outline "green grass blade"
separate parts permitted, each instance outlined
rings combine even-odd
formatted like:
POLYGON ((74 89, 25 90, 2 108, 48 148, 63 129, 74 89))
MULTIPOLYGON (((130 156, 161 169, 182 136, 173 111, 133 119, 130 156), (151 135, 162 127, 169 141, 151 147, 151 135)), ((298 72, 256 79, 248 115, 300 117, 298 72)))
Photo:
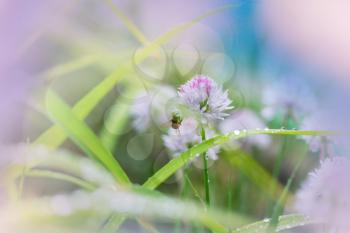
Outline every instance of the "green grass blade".
MULTIPOLYGON (((292 215, 288 215, 280 216, 278 222, 276 230, 272 232, 278 232, 294 228, 294 227, 303 226, 312 222, 305 217, 306 216, 295 214, 290 214, 292 215)), ((269 219, 264 219, 264 220, 253 223, 236 229, 236 230, 232 231, 232 233, 254 233, 258 232, 263 233, 268 232, 268 228, 271 220, 269 219)))
POLYGON ((47 170, 31 169, 33 170, 27 171, 24 175, 27 177, 40 177, 54 179, 68 182, 76 185, 86 190, 90 191, 94 191, 96 188, 97 187, 93 184, 77 177, 76 177, 66 174, 60 172, 56 172, 47 170))
POLYGON ((142 49, 142 52, 137 56, 135 61, 136 63, 137 64, 144 60, 147 56, 149 54, 160 46, 167 43, 169 41, 177 35, 184 31, 188 29, 197 23, 209 17, 220 13, 224 11, 238 6, 238 5, 233 4, 229 4, 212 10, 201 15, 188 22, 179 25, 175 27, 171 30, 162 35, 157 38, 152 42, 142 49))
MULTIPOLYGON (((110 111, 111 111, 107 118, 105 120, 105 124, 102 129, 99 136, 102 142, 108 149, 112 151, 117 143, 120 135, 120 133, 127 123, 129 115, 129 110, 131 105, 130 101, 122 98, 118 98, 115 102, 110 111), (105 125, 108 125, 108 129, 107 129, 105 125)), ((127 96, 133 96, 137 93, 137 89, 130 84, 128 84, 124 93, 127 96)))
MULTIPOLYGON (((122 66, 115 72, 108 76, 100 83, 95 87, 86 95, 76 103, 76 105, 72 108, 72 112, 78 119, 82 120, 86 118, 88 114, 92 111, 99 102, 114 86, 126 73, 130 72, 131 67, 122 66)), ((40 144, 44 144, 53 148, 58 146, 63 143, 67 136, 63 130, 59 126, 55 125, 50 128, 41 135, 39 137, 34 143, 40 144)))
MULTIPOLYGON (((220 156, 228 162, 228 164, 238 170, 252 182, 264 192, 269 195, 273 199, 277 201, 283 191, 283 186, 274 179, 270 173, 265 169, 253 158, 244 152, 244 151, 239 150, 235 151, 223 151, 220 156)), ((286 194, 289 196, 289 193, 286 194)))
POLYGON ((51 68, 42 74, 46 79, 51 81, 52 80, 58 77, 60 77, 66 74, 86 67, 90 65, 95 63, 100 58, 97 56, 87 55, 75 59, 71 61, 58 65, 52 68, 51 68))
POLYGON ((290 189, 292 183, 295 177, 295 176, 301 165, 304 160, 304 155, 303 158, 299 160, 299 161, 296 166, 295 166, 291 175, 288 180, 286 185, 280 197, 274 207, 273 212, 271 218, 271 222, 270 224, 272 229, 276 228, 277 226, 279 216, 283 213, 284 207, 287 200, 287 196, 290 189))
POLYGON ((144 220, 140 219, 137 220, 139 225, 144 228, 146 232, 151 233, 160 233, 152 224, 144 220))
POLYGON ((214 233, 230 233, 230 232, 227 227, 226 227, 219 223, 215 220, 206 216, 202 218, 201 221, 202 224, 209 229, 214 233))
MULTIPOLYGON (((208 162, 208 158, 205 152, 201 155, 202 156, 203 164, 203 175, 205 191, 205 196, 206 204, 209 208, 210 204, 210 188, 209 179, 208 162)), ((206 139, 205 130, 202 126, 201 131, 201 135, 202 141, 205 141, 206 139)))
POLYGON ((200 154, 205 152, 209 149, 213 147, 224 143, 230 140, 236 139, 243 138, 250 136, 262 134, 283 135, 324 135, 335 134, 331 131, 315 131, 281 130, 269 129, 267 130, 247 130, 238 134, 236 132, 230 133, 223 135, 214 137, 194 146, 173 159, 171 160, 144 183, 144 187, 152 189, 156 188, 172 175, 178 170, 188 163, 200 154))
POLYGON ((78 119, 74 113, 70 110, 69 106, 64 103, 54 92, 49 90, 47 94, 46 101, 46 105, 49 115, 52 119, 55 122, 63 128, 73 141, 84 150, 87 154, 101 162, 111 173, 116 179, 119 183, 124 184, 130 184, 128 177, 117 161, 115 159, 111 153, 107 150, 89 127, 82 121, 78 119))
POLYGON ((113 233, 117 232, 117 230, 127 217, 126 215, 118 214, 111 214, 110 216, 105 223, 104 223, 99 232, 102 233, 113 233))
MULTIPOLYGON (((67 221, 80 223, 80 220, 93 219, 105 218, 106 216, 110 216, 103 226, 107 226, 100 228, 98 222, 94 221, 91 230, 95 229, 99 232, 107 233, 114 232, 127 216, 138 218, 144 218, 148 220, 159 220, 167 222, 171 222, 178 220, 188 223, 199 223, 213 229, 213 232, 224 233, 228 233, 230 229, 234 229, 243 224, 247 224, 250 220, 243 216, 235 213, 225 212, 218 210, 204 208, 192 201, 184 201, 176 198, 166 197, 152 197, 133 193, 123 189, 113 189, 105 187, 92 193, 88 192, 80 192, 80 198, 85 200, 92 204, 84 207, 74 208, 77 198, 75 194, 62 194, 67 202, 73 205, 72 211, 67 215, 62 215, 58 213, 52 207, 52 201, 54 197, 47 196, 38 198, 34 197, 29 200, 31 201, 20 200, 16 206, 20 207, 14 215, 17 217, 23 217, 24 220, 35 219, 39 220, 36 225, 41 228, 45 224, 64 223, 63 227, 71 227, 66 225, 67 221)), ((73 225, 80 228, 85 226, 73 225)), ((16 223, 20 224, 17 220, 16 223)))
POLYGON ((136 25, 122 12, 112 0, 105 0, 110 7, 113 12, 124 24, 130 32, 138 41, 144 45, 147 45, 149 42, 142 32, 138 29, 136 25))

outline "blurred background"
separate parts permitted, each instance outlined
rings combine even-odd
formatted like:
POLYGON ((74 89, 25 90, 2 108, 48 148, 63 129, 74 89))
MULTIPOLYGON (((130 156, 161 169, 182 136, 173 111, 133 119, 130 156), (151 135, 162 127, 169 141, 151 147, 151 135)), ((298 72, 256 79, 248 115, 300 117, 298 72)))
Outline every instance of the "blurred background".
MULTIPOLYGON (((72 107, 101 82, 117 72, 116 83, 86 116, 85 122, 116 157, 134 184, 142 184, 163 165, 172 158, 172 154, 165 148, 162 139, 168 128, 166 115, 171 112, 177 87, 198 73, 210 76, 228 91, 235 107, 225 124, 220 126, 222 131, 265 128, 317 130, 334 130, 346 133, 350 128, 350 110, 348 101, 350 97, 350 2, 339 0, 332 1, 320 0, 253 1, 153 0, 74 1, 62 0, 2 0, 0 4, 0 96, 0 138, 2 146, 0 162, 1 172, 5 173, 7 167, 22 149, 13 151, 13 147, 22 147, 37 141, 44 132, 53 125, 45 112, 45 93, 48 88, 53 89, 72 107), (157 40, 156 48, 145 57, 142 48, 157 40)), ((241 214, 251 220, 270 217, 272 203, 276 201, 300 157, 307 155, 291 188, 291 193, 296 191, 310 170, 318 166, 318 159, 334 155, 347 156, 348 145, 346 137, 336 137, 331 139, 307 138, 299 136, 268 136, 264 135, 241 140, 230 144, 231 150, 248 159, 243 167, 239 159, 229 161, 221 159, 211 162, 211 178, 214 206, 223 210, 241 214), (262 169, 266 176, 258 177, 251 172, 255 169, 262 169), (270 184, 270 177, 278 182, 277 188, 265 187, 270 184), (276 161, 281 161, 280 166, 276 166, 276 161)), ((23 198, 37 197, 71 192, 75 187, 59 182, 50 182, 37 178, 25 178, 23 198)), ((195 192, 190 188, 185 193, 181 188, 183 184, 183 176, 176 174, 160 186, 160 191, 174 197, 182 197, 186 200, 197 200, 195 192)), ((195 190, 203 192, 200 164, 193 163, 188 172, 195 190)), ((83 158, 84 152, 72 141, 63 139, 60 148, 83 158)), ((1 202, 6 203, 9 198, 6 182, 2 182, 1 193, 1 202)), ((292 204, 287 206, 285 212, 293 212, 292 204)))

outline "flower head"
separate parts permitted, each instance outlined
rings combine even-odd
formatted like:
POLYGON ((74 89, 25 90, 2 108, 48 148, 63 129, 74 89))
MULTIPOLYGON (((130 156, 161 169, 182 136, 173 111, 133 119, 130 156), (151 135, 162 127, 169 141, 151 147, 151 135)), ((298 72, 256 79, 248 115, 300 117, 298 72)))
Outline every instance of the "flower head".
POLYGON ((320 168, 309 174, 308 178, 296 196, 296 210, 310 217, 315 220, 325 224, 331 229, 330 233, 336 232, 341 233, 349 232, 350 228, 350 224, 348 220, 350 216, 350 160, 343 157, 336 157, 332 159, 327 159, 322 162, 320 168))
MULTIPOLYGON (((176 156, 202 141, 201 137, 198 131, 198 124, 196 120, 192 118, 185 118, 182 122, 179 128, 177 129, 170 128, 167 135, 164 135, 163 138, 164 143, 168 150, 176 156)), ((219 147, 213 147, 207 151, 207 156, 211 159, 216 160, 218 151, 219 151, 219 147)), ((211 130, 206 130, 206 134, 208 138, 214 136, 214 132, 210 131, 211 130)))
POLYGON ((190 80, 179 88, 178 93, 183 102, 191 108, 192 110, 197 111, 201 114, 207 119, 222 119, 228 115, 225 111, 234 108, 230 105, 232 102, 228 97, 227 91, 223 91, 222 88, 217 85, 211 78, 201 75, 197 75, 190 80))

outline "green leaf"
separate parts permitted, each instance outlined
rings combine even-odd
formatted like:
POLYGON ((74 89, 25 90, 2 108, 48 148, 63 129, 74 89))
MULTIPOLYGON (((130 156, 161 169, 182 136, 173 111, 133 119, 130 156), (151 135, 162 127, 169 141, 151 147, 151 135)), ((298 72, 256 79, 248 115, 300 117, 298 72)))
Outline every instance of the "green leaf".
POLYGON ((49 90, 47 93, 46 102, 46 107, 49 114, 53 121, 60 125, 70 137, 82 149, 89 155, 93 158, 97 160, 107 168, 120 184, 130 184, 129 178, 110 152, 106 149, 90 128, 83 122, 70 110, 69 106, 64 103, 53 91, 49 90))
POLYGON ((173 159, 171 160, 144 183, 144 187, 152 189, 156 188, 172 175, 178 170, 198 156, 200 154, 205 152, 209 149, 213 147, 224 143, 230 140, 244 138, 250 136, 262 134, 283 135, 324 135, 335 134, 331 131, 307 131, 271 129, 267 129, 265 130, 246 130, 238 133, 234 132, 214 137, 194 146, 173 159))

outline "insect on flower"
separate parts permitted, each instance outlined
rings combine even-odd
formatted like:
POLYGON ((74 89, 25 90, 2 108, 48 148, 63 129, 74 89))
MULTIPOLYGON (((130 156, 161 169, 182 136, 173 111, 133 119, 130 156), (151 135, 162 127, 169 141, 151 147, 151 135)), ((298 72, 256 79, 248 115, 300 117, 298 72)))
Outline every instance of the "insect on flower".
POLYGON ((171 127, 174 129, 178 130, 180 127, 183 119, 180 115, 179 113, 175 112, 173 114, 172 112, 172 117, 170 121, 171 121, 171 127))

